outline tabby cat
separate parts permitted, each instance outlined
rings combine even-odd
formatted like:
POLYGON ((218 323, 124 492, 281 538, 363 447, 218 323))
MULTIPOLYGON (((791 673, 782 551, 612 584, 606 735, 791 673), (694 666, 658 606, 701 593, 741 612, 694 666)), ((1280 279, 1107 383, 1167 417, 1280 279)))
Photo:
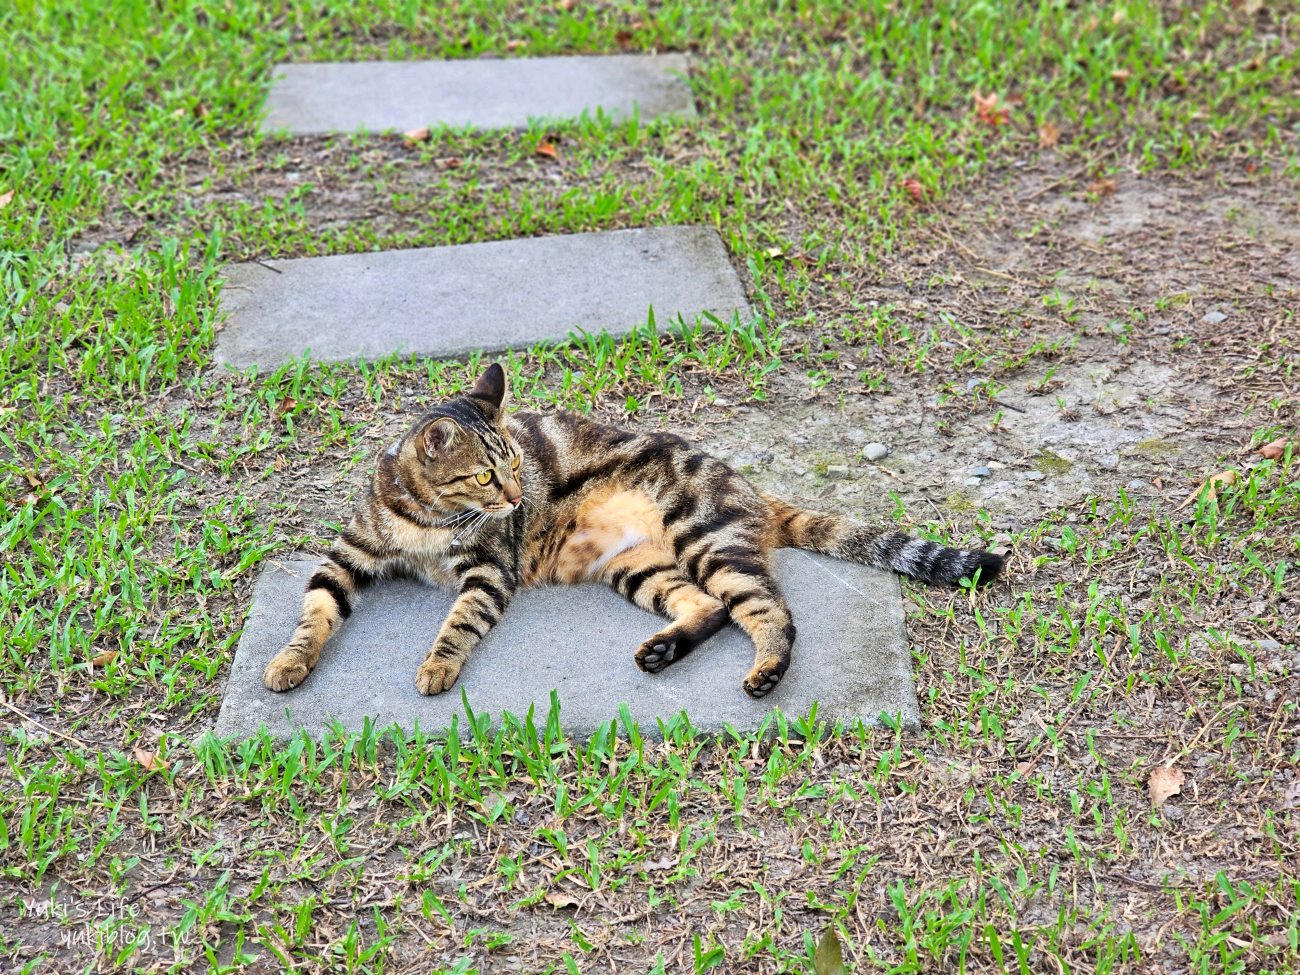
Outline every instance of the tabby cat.
POLYGON ((424 414, 380 459, 372 484, 344 531, 308 582, 299 625, 287 645, 270 662, 263 675, 266 687, 279 692, 298 686, 316 665, 326 640, 350 614, 358 590, 389 574, 405 574, 455 588, 459 595, 415 677, 420 694, 435 694, 451 688, 470 653, 502 616, 514 592, 522 586, 602 581, 638 606, 672 620, 636 650, 635 664, 652 673, 684 657, 732 620, 741 627, 756 646, 755 662, 743 682, 744 691, 759 698, 775 688, 790 664, 795 625, 771 572, 772 549, 797 547, 907 574, 928 582, 952 583, 971 575, 986 583, 997 576, 1004 560, 994 553, 951 549, 894 531, 868 527, 838 515, 816 513, 758 491, 728 466, 669 433, 629 433, 570 413, 505 415, 506 374, 494 363, 468 392, 424 414))

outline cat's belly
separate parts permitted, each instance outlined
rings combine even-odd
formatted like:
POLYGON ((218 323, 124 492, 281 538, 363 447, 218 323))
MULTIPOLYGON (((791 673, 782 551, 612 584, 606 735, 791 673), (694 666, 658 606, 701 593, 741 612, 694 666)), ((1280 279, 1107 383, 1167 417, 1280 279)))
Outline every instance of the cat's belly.
POLYGON ((535 581, 571 584, 598 578, 615 558, 634 549, 666 549, 664 525, 660 511, 653 499, 640 490, 610 486, 581 500, 572 530, 561 546, 540 563, 535 573, 535 581))

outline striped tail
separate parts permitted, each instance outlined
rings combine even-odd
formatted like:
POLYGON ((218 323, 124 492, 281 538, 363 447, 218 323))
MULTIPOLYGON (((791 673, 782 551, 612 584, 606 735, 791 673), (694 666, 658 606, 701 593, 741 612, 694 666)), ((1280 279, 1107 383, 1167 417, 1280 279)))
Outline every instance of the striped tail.
POLYGON ((1005 563, 1003 557, 992 552, 955 549, 913 537, 901 532, 868 526, 839 515, 814 512, 769 495, 762 495, 771 512, 777 547, 799 548, 878 568, 895 571, 929 583, 955 584, 965 577, 975 578, 977 571, 979 584, 987 584, 997 577, 1005 563))

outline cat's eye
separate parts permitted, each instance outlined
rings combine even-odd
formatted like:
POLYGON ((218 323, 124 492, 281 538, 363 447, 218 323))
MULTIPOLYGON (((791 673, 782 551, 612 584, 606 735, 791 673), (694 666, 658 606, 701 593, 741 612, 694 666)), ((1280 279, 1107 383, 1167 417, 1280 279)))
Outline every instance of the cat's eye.
POLYGON ((521 464, 521 458, 518 454, 512 458, 511 463, 511 469, 514 471, 519 471, 521 464))
POLYGON ((487 486, 491 481, 493 472, 486 470, 476 473, 475 478, 476 482, 480 485, 487 486))

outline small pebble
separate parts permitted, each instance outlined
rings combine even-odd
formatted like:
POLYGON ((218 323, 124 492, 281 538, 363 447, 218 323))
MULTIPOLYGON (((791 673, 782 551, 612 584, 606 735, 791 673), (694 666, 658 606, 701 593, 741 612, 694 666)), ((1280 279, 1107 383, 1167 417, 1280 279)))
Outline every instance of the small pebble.
POLYGON ((991 470, 996 471, 1002 470, 1005 468, 1005 464, 997 461, 989 461, 986 466, 991 470))
POLYGON ((968 486, 977 486, 982 483, 982 479, 977 476, 972 476, 965 479, 964 484, 968 486))
POLYGON ((1213 325, 1221 323, 1227 319, 1227 315, 1217 310, 1212 310, 1203 316, 1203 322, 1213 325))
POLYGON ((971 391, 986 381, 980 377, 969 379, 966 385, 967 391, 971 391))
POLYGON ((889 449, 885 444, 874 442, 866 445, 863 452, 863 456, 869 461, 874 462, 882 459, 890 453, 889 449))
POLYGON ((1043 480, 1045 477, 1045 473, 1035 470, 1026 473, 1024 476, 1024 480, 1035 481, 1043 480))
POLYGON ((1262 652, 1273 652, 1281 649, 1281 644, 1277 641, 1269 639, 1253 640, 1255 646, 1262 652))
POLYGON ((990 476, 991 472, 990 468, 987 466, 978 466, 971 469, 971 475, 976 478, 984 478, 990 476))
POLYGON ((851 470, 845 465, 828 465, 826 469, 826 476, 828 479, 841 480, 848 478, 851 470))

